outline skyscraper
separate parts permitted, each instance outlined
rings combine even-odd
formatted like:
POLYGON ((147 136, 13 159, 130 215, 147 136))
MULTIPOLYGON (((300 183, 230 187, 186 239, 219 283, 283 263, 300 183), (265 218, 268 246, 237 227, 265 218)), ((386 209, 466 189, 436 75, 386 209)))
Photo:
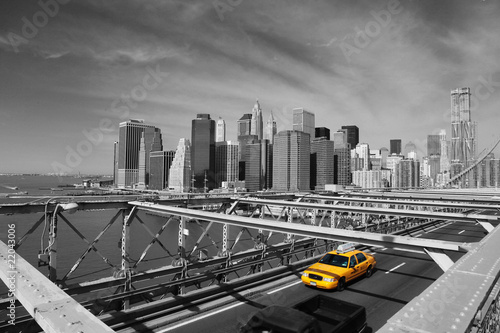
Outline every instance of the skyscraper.
POLYGON ((226 141, 226 125, 224 120, 220 117, 219 118, 216 125, 216 142, 221 142, 226 141))
POLYGON ((272 111, 271 111, 270 115, 266 123, 265 133, 265 137, 264 138, 268 140, 271 145, 274 144, 274 136, 277 132, 277 124, 274 118, 272 111))
POLYGON ((175 151, 155 151, 150 153, 150 163, 149 184, 148 188, 154 190, 162 190, 168 187, 168 179, 171 165, 173 160, 175 156, 175 151))
POLYGON ((330 140, 330 129, 325 127, 316 127, 315 130, 315 138, 326 137, 327 140, 330 140))
POLYGON ((402 143, 401 139, 391 139, 390 142, 390 152, 391 156, 392 154, 401 155, 402 153, 402 143))
POLYGON ((237 122, 237 137, 251 135, 251 126, 252 114, 244 114, 237 122))
POLYGON ((438 155, 442 154, 441 153, 441 142, 440 135, 428 135, 427 138, 427 156, 438 155))
POLYGON ((162 151, 163 148, 162 143, 162 138, 160 130, 157 128, 145 128, 142 134, 139 155, 139 173, 138 182, 145 185, 149 185, 150 167, 150 153, 156 151, 162 151))
POLYGON ((445 172, 445 171, 449 172, 450 168, 449 153, 449 142, 447 141, 446 134, 446 130, 442 129, 439 134, 440 138, 440 149, 441 147, 440 154, 440 172, 445 172))
POLYGON ((191 150, 190 141, 182 137, 179 141, 175 154, 170 167, 168 183, 169 189, 179 192, 189 192, 191 188, 191 150))
POLYGON ((280 191, 292 191, 309 190, 310 184, 310 138, 309 134, 301 131, 295 131, 285 130, 277 133, 275 137, 275 142, 273 150, 273 189, 280 191))
POLYGON ((192 129, 191 140, 192 144, 191 149, 191 169, 195 179, 194 187, 199 189, 200 188, 213 189, 215 185, 215 179, 214 175, 215 169, 215 121, 211 119, 209 114, 198 114, 196 119, 192 119, 192 129))
POLYGON ((311 141, 315 136, 315 117, 314 113, 307 111, 302 108, 293 109, 293 131, 301 131, 309 134, 311 141))
POLYGON ((420 164, 418 161, 411 159, 405 159, 398 162, 395 167, 394 182, 393 187, 400 188, 409 188, 420 187, 420 164))
POLYGON ((149 162, 149 151, 162 150, 161 145, 158 147, 158 139, 161 143, 161 130, 152 125, 145 124, 143 120, 131 120, 119 124, 119 139, 117 153, 117 178, 114 182, 120 187, 127 187, 131 186, 139 181, 139 154, 141 143, 141 139, 145 130, 148 129, 148 134, 144 134, 144 171, 146 172, 149 162), (156 144, 153 146, 153 140, 156 140, 156 144))
POLYGON ((326 136, 323 136, 312 139, 311 143, 311 190, 320 189, 324 190, 326 184, 334 184, 334 142, 329 140, 326 136))
POLYGON ((368 144, 366 143, 358 143, 354 149, 359 158, 362 159, 362 163, 361 170, 370 170, 370 149, 368 144))
POLYGON ((347 186, 351 184, 351 156, 350 145, 347 141, 347 135, 346 130, 339 130, 333 134, 334 140, 334 184, 342 185, 343 186, 347 186))
POLYGON ((347 139, 347 143, 349 143, 351 149, 354 149, 359 142, 359 128, 355 125, 346 125, 341 127, 341 129, 346 131, 347 139))
POLYGON ((222 182, 228 182, 233 183, 239 179, 239 157, 238 149, 239 151, 239 146, 237 142, 226 141, 216 143, 216 151, 215 155, 216 159, 215 165, 216 173, 216 186, 221 188, 222 182))
POLYGON ((270 145, 268 140, 262 140, 248 145, 247 144, 245 170, 245 186, 248 191, 258 191, 263 189, 272 188, 272 146, 270 145))
POLYGON ((252 110, 250 133, 252 135, 256 135, 259 141, 263 139, 263 127, 262 110, 258 101, 258 99, 252 110))
POLYGON ((476 123, 471 121, 470 106, 470 88, 458 88, 451 91, 451 152, 450 161, 453 166, 452 168, 452 176, 463 168, 468 166, 476 157, 476 123))

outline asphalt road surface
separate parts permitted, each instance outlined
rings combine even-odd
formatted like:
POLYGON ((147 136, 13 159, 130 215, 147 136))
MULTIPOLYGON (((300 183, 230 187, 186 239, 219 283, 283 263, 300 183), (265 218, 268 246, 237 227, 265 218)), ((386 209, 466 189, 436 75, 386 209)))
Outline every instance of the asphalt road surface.
MULTIPOLYGON (((321 293, 340 299, 364 306, 367 312, 367 323, 370 331, 376 332, 391 317, 406 304, 421 293, 439 277, 443 272, 431 258, 424 254, 398 250, 372 247, 366 251, 375 254, 377 262, 377 269, 371 278, 360 278, 348 284, 347 288, 343 292, 319 290, 302 284, 299 275, 287 277, 274 284, 273 288, 251 293, 232 295, 235 301, 217 309, 202 313, 158 330, 156 332, 171 332, 180 333, 205 332, 209 333, 230 332, 237 332, 237 324, 246 322, 255 312, 264 307, 272 304, 276 304, 289 306, 311 296, 321 293)), ((485 236, 486 232, 479 224, 460 222, 451 222, 416 232, 411 236, 416 237, 461 242, 478 242, 485 236)), ((449 257, 456 262, 462 254, 450 252, 449 257)), ((199 309, 192 309, 194 313, 199 309)))

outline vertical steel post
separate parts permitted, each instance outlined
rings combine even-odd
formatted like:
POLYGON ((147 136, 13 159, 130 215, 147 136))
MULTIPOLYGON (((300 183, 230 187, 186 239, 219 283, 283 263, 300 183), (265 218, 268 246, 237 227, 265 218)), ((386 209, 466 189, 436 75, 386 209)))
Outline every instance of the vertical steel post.
MULTIPOLYGON (((288 214, 287 221, 288 223, 292 223, 293 221, 293 209, 292 207, 288 207, 288 214)), ((285 242, 287 243, 291 243, 293 239, 293 234, 289 233, 287 233, 287 236, 285 242)))
POLYGON ((335 217, 336 213, 333 209, 331 212, 330 220, 331 219, 330 227, 332 228, 336 228, 336 224, 335 217))
POLYGON ((59 207, 57 205, 50 219, 49 232, 48 239, 49 243, 48 247, 49 255, 49 279, 54 283, 57 279, 57 211, 59 207))
MULTIPOLYGON (((184 234, 186 222, 186 217, 181 217, 179 222, 178 239, 178 254, 180 258, 179 261, 183 268, 182 271, 180 278, 182 279, 186 277, 187 277, 187 262, 185 258, 185 234, 184 234)), ((182 295, 183 293, 183 289, 184 289, 183 285, 179 285, 178 288, 178 294, 182 295)))
POLYGON ((223 231, 222 250, 222 255, 225 256, 227 255, 228 247, 228 243, 229 225, 226 223, 224 223, 223 226, 223 231))
MULTIPOLYGON (((122 214, 123 221, 122 226, 121 251, 122 260, 121 263, 121 271, 124 277, 126 277, 124 287, 124 291, 128 291, 131 290, 131 285, 130 262, 129 258, 130 240, 130 226, 131 220, 130 218, 132 214, 130 211, 123 209, 122 214)), ((122 306, 123 309, 129 309, 130 305, 130 300, 126 297, 123 301, 122 306)))

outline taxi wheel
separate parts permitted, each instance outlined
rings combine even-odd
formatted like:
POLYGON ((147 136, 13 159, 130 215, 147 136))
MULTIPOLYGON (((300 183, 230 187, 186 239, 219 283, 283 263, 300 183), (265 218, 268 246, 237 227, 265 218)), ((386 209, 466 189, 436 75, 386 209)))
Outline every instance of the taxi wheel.
POLYGON ((369 266, 366 272, 366 278, 370 278, 372 276, 373 270, 372 272, 372 268, 373 267, 369 266))
POLYGON ((345 278, 343 277, 338 281, 337 290, 338 291, 343 291, 345 288, 345 278))

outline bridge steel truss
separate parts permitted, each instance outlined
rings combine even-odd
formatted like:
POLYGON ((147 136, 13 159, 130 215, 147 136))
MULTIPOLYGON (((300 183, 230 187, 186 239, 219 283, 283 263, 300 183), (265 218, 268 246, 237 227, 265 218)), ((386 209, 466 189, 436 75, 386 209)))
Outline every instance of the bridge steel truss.
MULTIPOLYGON (((90 330, 97 332, 113 331, 105 325, 112 325, 113 329, 122 328, 132 316, 148 317, 152 315, 153 310, 172 304, 168 296, 183 295, 186 291, 207 290, 204 295, 227 292, 223 288, 210 291, 210 287, 225 283, 244 284, 255 283, 267 275, 274 279, 277 273, 265 272, 264 265, 281 272, 278 276, 296 265, 309 265, 322 253, 332 250, 336 243, 326 241, 322 243, 312 239, 299 240, 293 244, 276 242, 266 247, 249 229, 243 228, 232 242, 225 242, 223 247, 216 243, 209 234, 213 223, 204 226, 199 221, 189 220, 199 226, 202 233, 192 248, 186 247, 186 218, 170 215, 157 231, 144 222, 139 214, 139 207, 129 204, 130 196, 110 201, 67 198, 51 198, 43 203, 4 205, 0 207, 0 215, 44 213, 11 247, 11 251, 17 251, 37 229, 46 224, 42 236, 48 244, 37 260, 48 269, 47 278, 17 254, 18 262, 26 263, 23 267, 27 272, 13 272, 8 270, 6 256, 0 258, 2 263, 0 276, 7 286, 13 276, 28 283, 29 288, 19 281, 13 305, 26 307, 31 316, 16 316, 16 327, 28 332, 33 328, 33 319, 49 332, 66 332, 68 326, 58 319, 62 310, 75 312, 76 304, 70 302, 62 308, 58 302, 41 307, 31 296, 33 288, 46 291, 42 287, 47 284, 54 287, 40 296, 64 302, 72 297, 82 300, 78 310, 87 309, 81 322, 86 329, 102 325, 105 329, 90 330), (85 250, 67 272, 58 265, 58 244, 60 223, 65 223, 85 244, 85 250), (103 227, 93 239, 87 239, 70 220, 70 214, 76 211, 98 211, 114 210, 111 219, 103 222, 103 227), (72 277, 92 250, 116 273, 111 277, 80 283, 71 282, 72 277), (98 249, 99 243, 114 224, 121 224, 121 238, 120 242, 121 262, 113 262, 98 249), (129 257, 131 243, 135 241, 131 231, 131 223, 139 224, 151 238, 136 261, 129 257), (171 265, 139 271, 150 249, 155 244, 163 249, 166 260, 171 259, 171 265), (168 225, 178 222, 178 233, 174 244, 178 246, 177 251, 168 250, 168 244, 159 239, 168 225), (203 252, 200 248, 203 239, 209 239, 219 256, 201 259, 203 252), (250 236, 253 248, 235 253, 235 247, 245 233, 250 236), (111 310, 118 310, 119 314, 105 315, 111 310), (47 322, 59 327, 52 330, 47 326, 47 322), (144 302, 151 303, 151 307, 136 305, 144 302), (162 300, 167 300, 164 305, 153 305, 162 300), (92 315, 99 315, 104 324, 92 315), (37 309, 44 309, 39 314, 37 309)), ((182 199, 166 200, 168 204, 187 206, 191 204, 197 207, 212 206, 218 201, 219 211, 226 211, 234 200, 216 197, 197 200, 190 197, 189 203, 182 199)), ((11 302, 7 298, 0 301, 0 306, 7 307, 11 302)), ((9 329, 10 323, 0 323, 0 330, 9 329)), ((175 302, 180 302, 177 296, 175 302)), ((280 198, 292 197, 287 195, 280 198)))
MULTIPOLYGON (((49 245, 47 249, 49 271, 48 278, 62 286, 50 291, 55 299, 65 299, 89 292, 96 293, 81 303, 82 308, 92 309, 84 318, 83 323, 102 325, 92 314, 99 314, 105 329, 121 327, 132 316, 148 316, 160 303, 171 304, 168 295, 183 295, 187 288, 207 288, 223 283, 237 281, 248 284, 253 275, 265 274, 264 265, 271 266, 272 262, 284 268, 291 264, 293 257, 299 262, 313 260, 313 256, 332 249, 335 242, 354 242, 367 245, 403 249, 428 253, 445 272, 456 266, 443 251, 469 252, 479 248, 472 244, 430 240, 394 235, 382 235, 377 232, 391 232, 409 227, 417 223, 413 220, 448 220, 487 223, 497 218, 492 216, 462 212, 452 204, 432 205, 432 212, 413 208, 415 204, 394 205, 405 209, 390 208, 392 203, 372 202, 377 207, 339 205, 339 197, 299 197, 294 201, 247 198, 223 200, 217 212, 209 212, 142 201, 117 200, 110 202, 80 201, 77 210, 90 210, 113 209, 118 210, 94 240, 87 240, 67 218, 64 203, 48 202, 44 205, 32 205, 13 207, 0 206, 0 214, 45 212, 42 216, 16 244, 16 250, 45 220, 49 227, 49 245), (87 248, 70 270, 61 277, 57 271, 57 224, 60 219, 64 222, 87 244, 87 248), (69 284, 69 277, 79 266, 90 251, 94 251, 118 273, 113 277, 85 283, 69 284), (97 243, 115 221, 121 221, 121 264, 113 264, 97 250, 97 243), (173 259, 171 265, 144 271, 136 271, 154 243, 158 245, 173 259), (135 220, 152 238, 136 262, 131 261, 128 255, 133 237, 129 227, 135 220), (169 223, 178 223, 177 252, 171 253, 159 238, 169 223), (151 230, 138 215, 142 211, 166 217, 165 223, 157 230, 151 230), (196 223, 203 231, 191 249, 186 248, 186 236, 184 232, 187 223, 196 223), (202 239, 209 239, 218 251, 216 257, 202 259, 200 246, 202 239), (255 247, 246 251, 235 253, 235 245, 246 232, 251 238, 255 247), (219 247, 209 235, 212 225, 222 223, 223 240, 219 247), (353 218, 364 217, 366 223, 348 230, 341 220, 347 216, 353 218), (267 243, 273 235, 285 234, 283 242, 271 245, 267 243), (229 226, 237 226, 241 228, 236 238, 229 241, 229 226), (139 283, 168 277, 168 281, 145 287, 139 283), (379 218, 379 223, 368 223, 369 216, 379 218), (134 307, 138 300, 147 302, 145 306, 134 307), (106 315, 106 311, 122 309, 115 314, 106 315), (242 209, 248 211, 250 216, 240 216, 242 209), (299 223, 292 223, 294 215, 299 217, 299 223), (272 216, 274 220, 263 219, 266 214, 272 216), (230 273, 239 277, 230 281, 230 273), (249 230, 259 230, 255 237, 249 230), (206 227, 202 227, 201 221, 209 223, 206 227), (114 293, 108 291, 113 287, 117 288, 114 293), (317 240, 325 240, 324 246, 317 240), (192 260, 198 255, 200 260, 192 260), (102 290, 108 290, 105 296, 102 290)), ((41 326, 55 316, 60 316, 58 303, 53 307, 48 306, 43 313, 32 313, 37 307, 36 301, 27 299, 31 293, 30 289, 24 289, 26 294, 19 299, 41 326)), ((39 285, 47 284, 47 279, 27 263, 25 276, 36 271, 39 285)), ((498 209, 491 205, 483 207, 481 203, 474 203, 469 206, 462 204, 462 209, 498 209)), ((2 278, 7 285, 9 277, 2 273, 2 278)), ((188 206, 182 200, 172 204, 188 206)), ((2 266, 2 272, 8 272, 7 268, 2 266)), ((68 308, 76 305, 68 303, 68 308)), ((1 262, 5 265, 6 257, 1 262)))

